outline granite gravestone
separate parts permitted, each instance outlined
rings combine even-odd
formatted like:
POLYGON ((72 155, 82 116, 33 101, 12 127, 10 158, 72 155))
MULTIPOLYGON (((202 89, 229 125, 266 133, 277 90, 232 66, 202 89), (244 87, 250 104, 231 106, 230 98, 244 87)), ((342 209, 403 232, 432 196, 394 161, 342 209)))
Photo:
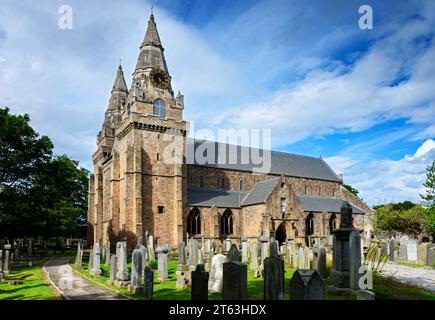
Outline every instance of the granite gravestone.
POLYGON ((117 258, 117 268, 116 279, 114 284, 119 287, 123 286, 128 285, 128 279, 129 273, 128 275, 127 258, 127 253, 126 242, 118 242, 117 245, 117 249, 118 253, 117 258))
POLYGON ((389 241, 389 261, 395 261, 395 257, 396 243, 395 239, 392 237, 389 241))
POLYGON ((101 251, 99 243, 96 243, 92 251, 93 255, 92 266, 91 271, 90 273, 94 276, 99 276, 101 275, 100 262, 101 255, 101 251))
POLYGON ((351 232, 349 240, 349 285, 351 289, 358 290, 359 288, 359 283, 360 275, 359 270, 361 266, 361 248, 360 233, 357 229, 351 232))
POLYGON ((400 237, 399 255, 399 260, 408 260, 407 250, 408 248, 408 243, 409 239, 407 236, 404 236, 400 237))
POLYGON ((130 293, 132 293, 137 294, 142 292, 143 288, 141 285, 141 283, 143 268, 142 264, 143 258, 142 251, 138 245, 134 251, 133 250, 132 257, 131 282, 128 288, 130 293))
POLYGON ((290 295, 290 300, 325 300, 325 285, 323 279, 317 271, 313 269, 306 270, 298 269, 293 275, 290 281, 289 287, 290 295))
POLYGON ((271 247, 271 256, 265 258, 264 263, 264 300, 283 300, 284 296, 284 261, 281 257, 277 252, 276 244, 272 242, 271 247))
POLYGON ((410 239, 408 240, 407 249, 407 260, 410 261, 416 262, 417 260, 417 240, 415 239, 410 239))
POLYGON ((227 257, 227 261, 239 261, 239 263, 242 259, 241 255, 236 245, 234 244, 232 244, 229 251, 228 252, 227 257))
POLYGON ((168 257, 167 253, 168 251, 166 247, 158 247, 156 250, 158 261, 158 279, 159 279, 163 282, 169 281, 168 280, 168 257))
MULTIPOLYGON (((349 288, 350 283, 349 280, 350 245, 350 236, 352 232, 356 230, 353 226, 352 209, 351 205, 346 201, 344 201, 340 209, 340 227, 330 232, 334 235, 333 258, 333 266, 330 273, 330 278, 332 285, 338 288, 349 288)), ((360 250, 358 246, 358 255, 360 255, 360 250)))
POLYGON ((4 254, 3 269, 3 273, 4 275, 8 275, 10 270, 10 253, 11 245, 9 244, 5 244, 4 247, 4 254))
POLYGON ((244 238, 242 240, 242 262, 246 264, 247 262, 248 264, 248 245, 247 240, 248 239, 244 238))
POLYGON ((153 288, 154 274, 154 270, 151 268, 147 266, 146 268, 145 266, 144 277, 144 293, 146 298, 151 299, 153 295, 153 288))
POLYGON ((191 298, 193 300, 207 300, 208 298, 208 287, 209 273, 205 271, 204 265, 202 264, 198 264, 195 270, 191 272, 191 283, 192 281, 191 298))
POLYGON ((116 279, 117 269, 117 257, 116 255, 112 255, 111 257, 110 270, 110 274, 108 282, 109 284, 113 285, 116 279))
POLYGON ((231 261, 223 263, 223 276, 222 295, 224 300, 247 300, 247 265, 242 263, 238 261, 231 261))
POLYGON ((323 247, 317 247, 313 248, 313 268, 317 270, 322 278, 325 279, 327 278, 326 257, 326 249, 323 247))
POLYGON ((258 247, 257 243, 252 243, 250 247, 251 254, 250 255, 250 267, 251 271, 256 271, 258 268, 258 247))

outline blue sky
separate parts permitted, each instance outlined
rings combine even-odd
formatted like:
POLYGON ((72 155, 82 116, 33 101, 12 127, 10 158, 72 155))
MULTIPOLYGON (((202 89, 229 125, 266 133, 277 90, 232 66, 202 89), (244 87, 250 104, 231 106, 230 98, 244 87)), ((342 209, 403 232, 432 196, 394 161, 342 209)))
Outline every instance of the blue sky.
POLYGON ((29 113, 34 128, 53 139, 58 154, 66 153, 91 170, 91 156, 95 149, 95 138, 101 126, 120 57, 129 86, 152 3, 174 88, 185 95, 185 119, 195 123, 195 128, 272 128, 272 146, 278 150, 323 157, 336 171, 344 174, 345 181, 359 189, 363 198, 372 205, 388 201, 419 200, 426 167, 435 157, 435 3, 431 1, 325 1, 219 1, 195 0, 126 1, 32 0, 2 0, 0 11, 0 103, 10 107, 14 113, 29 113), (371 31, 358 28, 358 7, 367 3, 373 7, 374 27, 371 31), (73 30, 63 30, 58 27, 59 5, 70 5, 74 13, 73 30))

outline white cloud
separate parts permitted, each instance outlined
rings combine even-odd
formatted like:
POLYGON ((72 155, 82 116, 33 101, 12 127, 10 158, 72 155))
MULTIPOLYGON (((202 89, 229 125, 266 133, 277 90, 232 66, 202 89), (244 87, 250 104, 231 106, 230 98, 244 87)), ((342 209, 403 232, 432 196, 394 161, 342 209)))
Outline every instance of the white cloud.
MULTIPOLYGON (((277 146, 302 140, 310 136, 346 130, 352 133, 365 130, 381 122, 401 118, 409 118, 410 122, 430 126, 435 122, 435 112, 428 107, 435 104, 435 41, 433 31, 435 27, 435 15, 429 15, 422 19, 410 20, 390 33, 377 39, 366 53, 362 55, 353 65, 345 66, 339 63, 332 64, 327 62, 328 68, 319 67, 308 72, 304 80, 292 86, 282 88, 259 102, 228 110, 219 125, 223 126, 273 129, 273 144, 277 146), (401 83, 393 83, 399 78, 404 78, 401 83)), ((434 129, 426 129, 419 137, 427 137, 434 129)))
POLYGON ((421 201, 420 196, 425 191, 422 185, 426 178, 426 167, 431 164, 435 157, 435 141, 429 138, 419 147, 413 155, 406 155, 401 159, 396 161, 392 160, 383 160, 361 161, 347 157, 342 156, 338 157, 330 157, 325 159, 335 171, 340 172, 344 174, 344 182, 357 188, 360 192, 360 196, 371 205, 389 202, 395 202, 407 200, 417 202, 421 201))

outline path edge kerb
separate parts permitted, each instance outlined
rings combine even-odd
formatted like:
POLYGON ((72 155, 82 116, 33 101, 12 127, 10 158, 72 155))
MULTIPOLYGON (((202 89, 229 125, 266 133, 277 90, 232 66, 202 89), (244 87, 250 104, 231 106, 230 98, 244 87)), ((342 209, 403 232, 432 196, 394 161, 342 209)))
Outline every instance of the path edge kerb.
POLYGON ((69 300, 65 295, 64 293, 55 283, 50 277, 50 275, 46 268, 46 264, 53 258, 50 258, 49 260, 45 262, 42 268, 43 271, 46 278, 52 287, 60 294, 61 298, 65 300, 69 300))

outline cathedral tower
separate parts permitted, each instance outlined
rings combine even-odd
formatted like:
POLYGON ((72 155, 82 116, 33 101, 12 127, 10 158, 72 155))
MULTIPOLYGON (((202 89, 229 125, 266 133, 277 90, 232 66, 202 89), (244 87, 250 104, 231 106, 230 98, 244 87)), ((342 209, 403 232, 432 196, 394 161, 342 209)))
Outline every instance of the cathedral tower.
POLYGON ((188 123, 183 120, 184 99, 180 93, 175 98, 171 83, 171 79, 164 56, 164 49, 161 43, 154 17, 151 14, 146 33, 140 48, 139 58, 132 76, 130 91, 127 90, 121 67, 119 67, 102 130, 98 136, 98 149, 93 157, 94 173, 90 178, 89 209, 89 219, 94 241, 113 242, 127 238, 129 246, 134 245, 138 236, 144 236, 146 231, 157 239, 161 245, 167 243, 174 247, 183 239, 182 216, 185 207, 186 191, 185 167, 183 159, 185 151, 185 140, 188 130, 188 123))

